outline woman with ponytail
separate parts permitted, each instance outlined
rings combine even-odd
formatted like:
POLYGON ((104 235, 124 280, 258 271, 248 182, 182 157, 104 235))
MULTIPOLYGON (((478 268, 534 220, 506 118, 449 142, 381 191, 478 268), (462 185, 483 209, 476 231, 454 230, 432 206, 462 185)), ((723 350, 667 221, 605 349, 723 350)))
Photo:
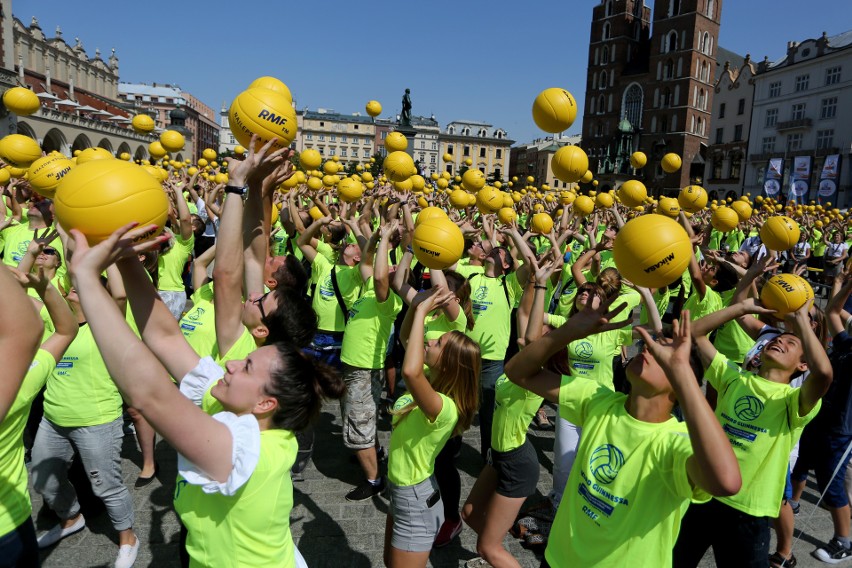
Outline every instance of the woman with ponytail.
MULTIPOLYGON (((71 267, 73 283, 90 318, 89 323, 110 374, 127 403, 134 407, 179 453, 174 505, 187 532, 186 548, 190 566, 296 566, 297 554, 288 525, 293 499, 290 469, 297 456, 296 434, 318 417, 323 398, 340 398, 344 389, 343 381, 329 369, 310 360, 297 347, 287 343, 264 344, 245 359, 227 361, 224 370, 209 357, 200 358, 183 338, 177 323, 155 291, 136 254, 157 246, 163 238, 136 245, 134 238, 151 230, 150 226, 131 231, 132 224, 116 231, 110 238, 90 249, 83 234, 71 231, 76 245, 71 267), (99 274, 114 262, 119 267, 142 341, 132 332, 106 290, 98 284, 99 274), (175 389, 168 375, 178 378, 180 390, 175 389)), ((315 320, 304 323, 315 327, 315 320)))
POLYGON ((393 410, 393 429, 389 447, 388 480, 391 504, 385 531, 384 561, 387 567, 425 567, 438 531, 445 519, 440 489, 434 475, 435 460, 447 441, 468 429, 478 406, 480 351, 476 343, 459 331, 450 331, 433 340, 425 341, 425 320, 429 313, 454 301, 456 296, 442 285, 420 294, 414 300, 403 327, 410 330, 402 372, 408 392, 398 399, 393 410))

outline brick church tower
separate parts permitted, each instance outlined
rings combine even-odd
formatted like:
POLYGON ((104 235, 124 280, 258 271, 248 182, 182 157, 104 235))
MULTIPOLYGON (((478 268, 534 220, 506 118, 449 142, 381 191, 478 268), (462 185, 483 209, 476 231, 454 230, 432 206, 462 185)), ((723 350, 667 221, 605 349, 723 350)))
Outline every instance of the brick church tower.
POLYGON ((653 10, 653 29, 651 9, 641 0, 604 0, 593 9, 592 18, 582 145, 589 154, 591 168, 604 191, 634 177, 642 179, 652 194, 673 193, 703 174, 710 127, 715 59, 722 0, 655 0, 653 10), (674 174, 665 174, 659 167, 660 158, 667 152, 675 152, 683 158, 683 168, 674 174), (648 164, 641 170, 634 172, 628 161, 629 153, 642 150, 648 156, 648 164))

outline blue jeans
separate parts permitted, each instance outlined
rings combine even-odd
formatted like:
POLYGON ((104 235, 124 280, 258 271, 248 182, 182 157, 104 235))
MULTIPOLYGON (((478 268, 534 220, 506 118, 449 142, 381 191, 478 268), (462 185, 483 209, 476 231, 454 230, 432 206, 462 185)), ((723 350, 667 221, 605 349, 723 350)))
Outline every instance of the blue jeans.
POLYGON ((32 518, 28 518, 15 529, 0 537, 0 568, 38 568, 40 564, 37 541, 32 518))
POLYGON ((487 458, 488 451, 491 447, 492 425, 495 406, 496 386, 497 379, 503 374, 504 364, 504 360, 489 360, 483 359, 480 376, 481 392, 479 415, 479 419, 481 443, 481 452, 483 459, 487 458))
POLYGON ((34 489, 42 496, 49 507, 63 520, 75 517, 81 511, 75 490, 68 479, 68 469, 72 462, 75 451, 79 454, 95 495, 103 501, 115 530, 120 531, 132 528, 134 521, 133 499, 122 479, 121 460, 121 448, 123 436, 123 419, 119 418, 106 424, 84 427, 61 427, 43 418, 38 430, 32 453, 31 475, 34 489))

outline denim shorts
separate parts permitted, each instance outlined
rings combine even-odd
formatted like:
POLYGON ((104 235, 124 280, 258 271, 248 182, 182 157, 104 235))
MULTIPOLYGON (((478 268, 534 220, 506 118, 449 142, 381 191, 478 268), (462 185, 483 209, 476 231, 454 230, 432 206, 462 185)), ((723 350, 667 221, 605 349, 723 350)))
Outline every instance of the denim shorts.
POLYGON ((840 461, 852 440, 852 436, 836 435, 817 430, 807 432, 806 428, 807 437, 803 436, 799 458, 794 468, 792 478, 799 481, 806 479, 808 470, 814 469, 817 484, 820 492, 825 491, 824 502, 828 507, 839 508, 849 504, 848 496, 845 489, 845 471, 851 455, 847 455, 842 465, 840 461), (837 474, 832 480, 832 475, 839 464, 841 464, 837 474))
POLYGON ((435 538, 444 520, 444 509, 437 483, 433 475, 424 481, 412 486, 398 486, 388 481, 390 500, 390 512, 393 522, 391 544, 396 549, 408 552, 429 552, 433 547, 435 538))

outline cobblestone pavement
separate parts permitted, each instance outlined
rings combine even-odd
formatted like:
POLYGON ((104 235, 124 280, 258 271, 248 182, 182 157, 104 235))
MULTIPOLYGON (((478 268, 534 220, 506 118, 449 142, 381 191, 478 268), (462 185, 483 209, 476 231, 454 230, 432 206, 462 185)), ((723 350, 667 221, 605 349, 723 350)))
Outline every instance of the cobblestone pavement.
MULTIPOLYGON (((314 460, 304 474, 306 480, 294 483, 294 506, 291 516, 293 537, 311 568, 358 568, 382 565, 383 536, 388 503, 383 497, 359 503, 348 503, 343 496, 362 479, 358 467, 352 464, 341 440, 339 413, 335 405, 327 405, 323 411, 316 438, 314 460)), ((156 456, 161 468, 160 479, 140 490, 134 490, 133 485, 139 470, 139 456, 134 437, 128 434, 125 438, 123 468, 124 478, 134 496, 136 511, 136 531, 142 543, 136 567, 170 568, 179 566, 178 545, 179 525, 172 507, 172 495, 176 470, 175 454, 165 442, 158 442, 156 456)), ((103 509, 95 502, 83 500, 88 526, 86 530, 67 538, 42 555, 44 567, 111 567, 117 550, 116 536, 103 509)), ((801 567, 823 566, 809 554, 833 535, 829 514, 823 510, 815 510, 816 499, 815 484, 811 482, 802 503, 802 510, 796 524, 805 531, 794 550, 801 567)), ((433 552, 429 561, 432 567, 456 567, 475 557, 476 534, 466 526, 459 537, 445 548, 433 552)), ((462 479, 462 502, 468 493, 482 464, 479 454, 479 430, 475 426, 465 436, 458 463, 462 479)), ((553 432, 531 429, 529 435, 540 457, 541 473, 538 493, 527 505, 540 499, 549 491, 551 483, 553 432)), ((516 540, 507 535, 505 545, 524 567, 539 567, 541 556, 522 548, 516 540)), ((44 508, 40 497, 31 491, 37 530, 46 530, 56 518, 44 508)), ((381 440, 386 446, 389 436, 389 424, 383 419, 380 429, 381 440)), ((700 566, 715 566, 709 553, 700 566)), ((638 558, 636 566, 643 566, 638 558)))

